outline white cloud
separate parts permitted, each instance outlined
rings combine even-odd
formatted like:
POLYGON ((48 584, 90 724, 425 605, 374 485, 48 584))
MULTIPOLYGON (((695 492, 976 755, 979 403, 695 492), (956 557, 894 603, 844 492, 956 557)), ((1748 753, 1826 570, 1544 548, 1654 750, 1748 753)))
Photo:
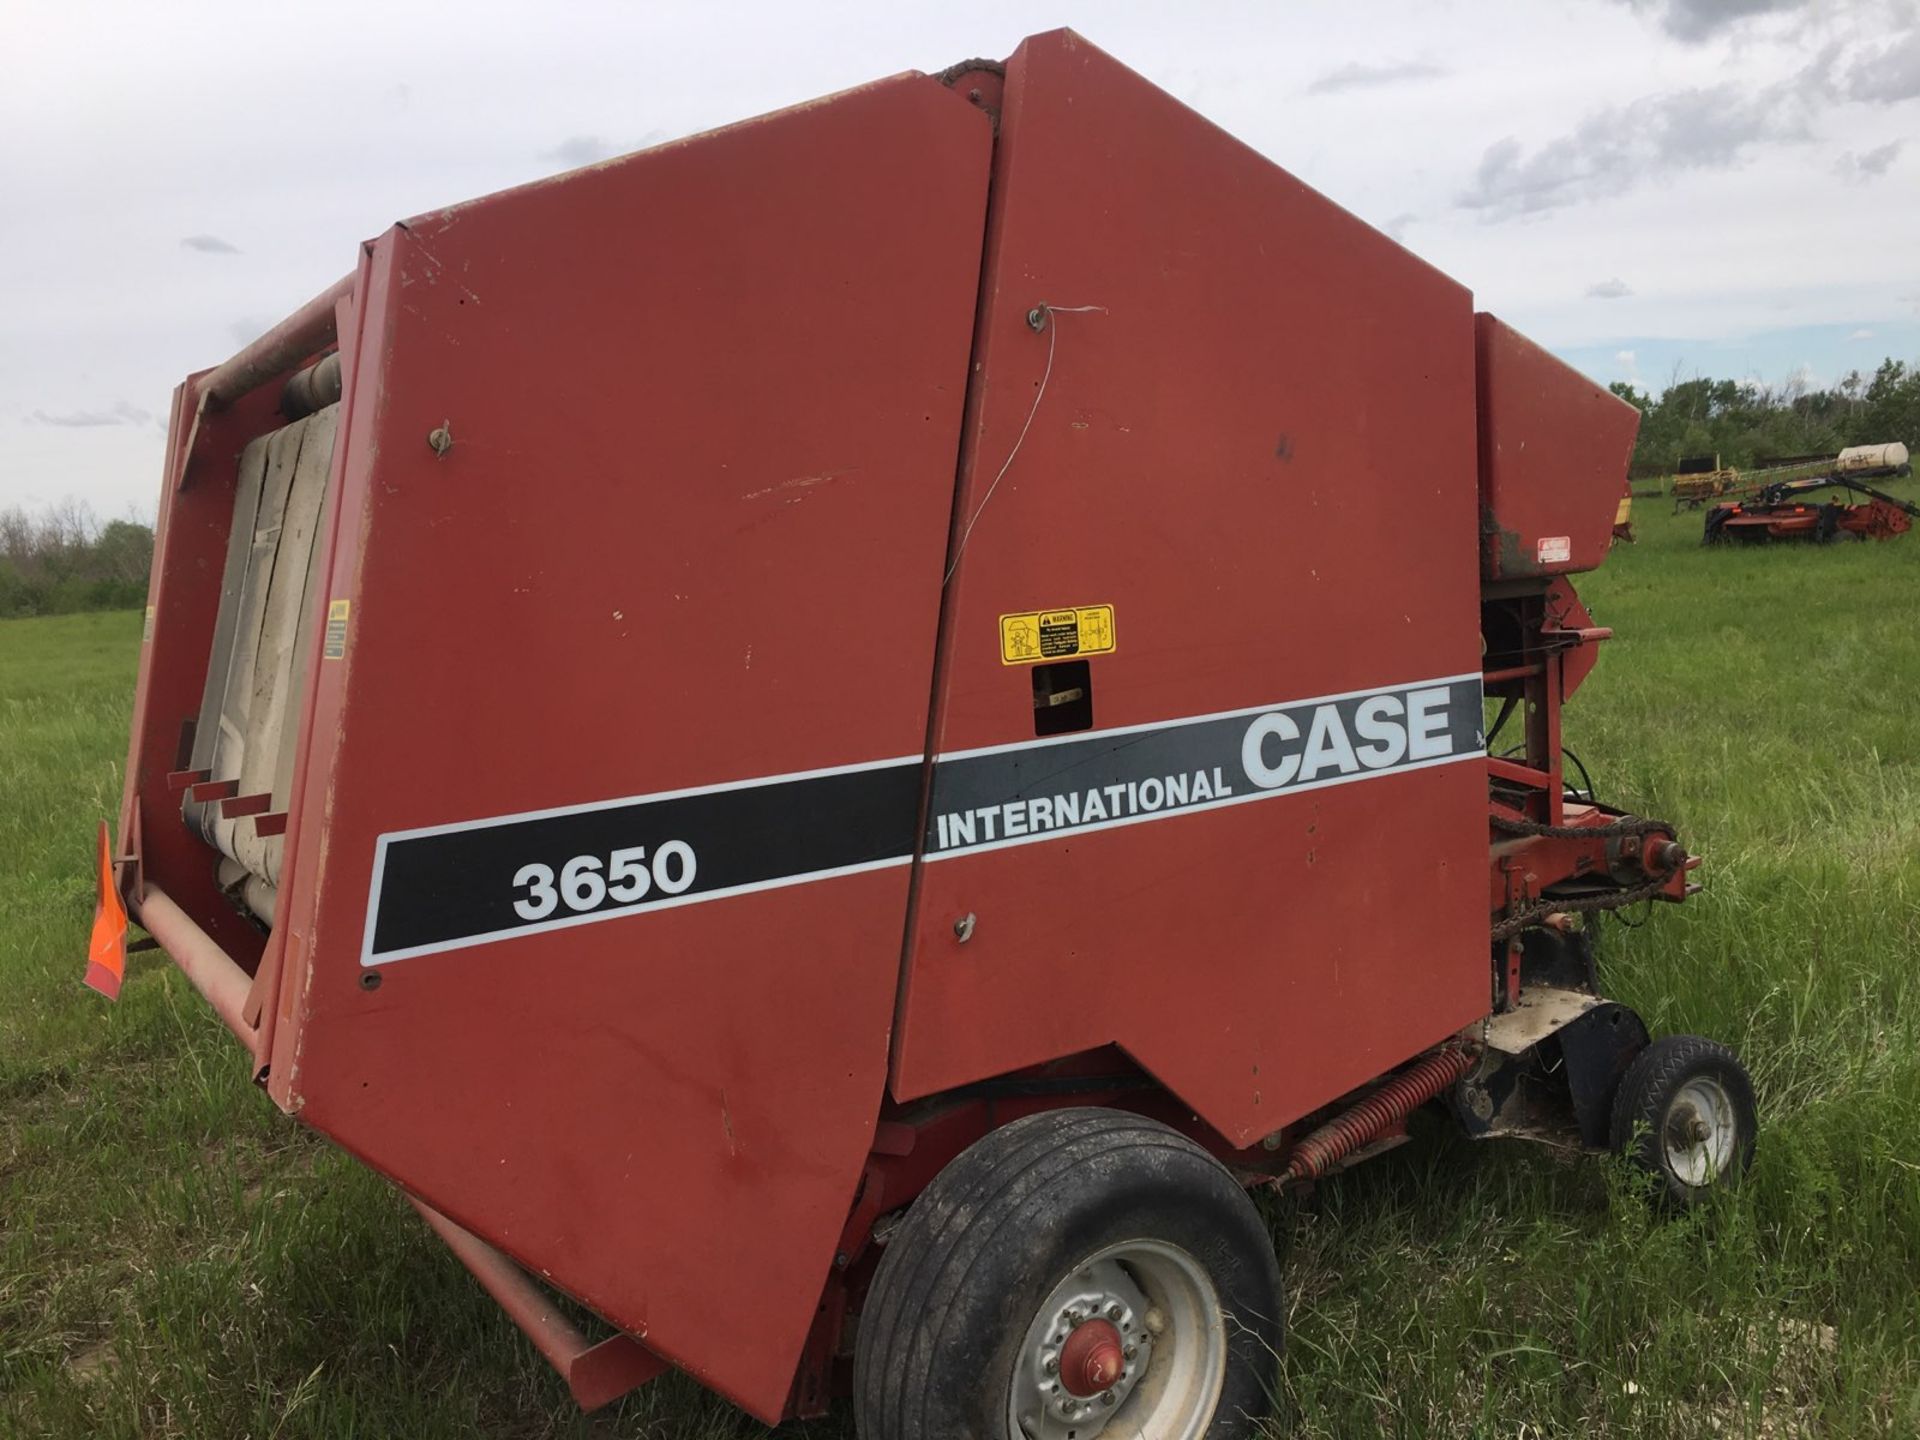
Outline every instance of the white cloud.
POLYGON ((1847 74, 1844 84, 1845 93, 1852 99, 1869 102, 1896 103, 1920 97, 1920 24, 1915 24, 1909 15, 1906 31, 1886 46, 1861 54, 1847 74))
POLYGON ((1352 62, 1318 76, 1307 88, 1308 94, 1321 94, 1356 88, 1368 88, 1414 80, 1440 78, 1450 73, 1446 68, 1429 62, 1414 61, 1389 64, 1373 65, 1352 62))
POLYGON ((1861 328, 1853 331, 1845 338, 1850 342, 1859 342, 1874 339, 1876 332, 1868 328, 1861 328))
POLYGON ((1836 171, 1844 179, 1860 184, 1885 175, 1903 147, 1905 141, 1896 139, 1864 152, 1846 151, 1836 162, 1836 171))
POLYGON ((83 409, 52 413, 36 409, 29 418, 30 422, 68 429, 92 429, 128 425, 146 425, 156 423, 154 415, 123 399, 104 409, 83 409))
POLYGON ((1606 105, 1583 115, 1571 129, 1529 150, 1511 135, 1487 147, 1471 182, 1456 196, 1456 204, 1494 219, 1525 215, 1620 195, 1635 187, 1691 171, 1725 169, 1741 163, 1760 145, 1807 138, 1805 107, 1789 82, 1756 87, 1738 81, 1647 96, 1625 105, 1606 105))
POLYGON ((1626 0, 1635 10, 1652 13, 1667 33, 1685 43, 1700 43, 1755 16, 1800 8, 1812 0, 1626 0))
POLYGON ((1586 291, 1586 297, 1605 300, 1621 299, 1631 296, 1634 292, 1626 283, 1616 276, 1589 286, 1586 291))

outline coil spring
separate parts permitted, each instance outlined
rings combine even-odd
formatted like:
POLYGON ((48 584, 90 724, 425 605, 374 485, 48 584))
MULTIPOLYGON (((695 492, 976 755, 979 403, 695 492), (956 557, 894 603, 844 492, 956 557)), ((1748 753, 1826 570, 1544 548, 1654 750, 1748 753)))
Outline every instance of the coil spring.
POLYGON ((1360 1102, 1297 1143, 1279 1183, 1315 1179, 1325 1174, 1336 1162, 1371 1141, 1464 1075, 1475 1062, 1475 1056, 1463 1045, 1448 1044, 1392 1078, 1360 1102))

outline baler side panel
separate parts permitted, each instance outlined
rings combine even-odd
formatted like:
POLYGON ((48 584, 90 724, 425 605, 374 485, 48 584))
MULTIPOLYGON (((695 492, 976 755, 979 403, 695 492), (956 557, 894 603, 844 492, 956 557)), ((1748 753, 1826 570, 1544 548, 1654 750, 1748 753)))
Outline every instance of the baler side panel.
POLYGON ((891 1076, 901 1101, 1116 1042, 1225 1136, 1245 1144, 1384 1071, 1486 1011, 1485 769, 1479 761, 1473 327, 1467 292, 1069 32, 1029 39, 1008 64, 970 447, 959 511, 971 526, 952 581, 936 710, 934 803, 891 1076), (1449 680, 1449 762, 1364 774, 1328 769, 1324 788, 1262 794, 1240 767, 1240 737, 1263 706, 1449 680), (1111 605, 1115 644, 1089 659, 1093 730, 1037 744, 1032 666, 1004 663, 1002 615, 1111 605), (1115 780, 1121 824, 1032 833, 1115 780), (955 836, 963 809, 983 827, 1003 795, 1024 834, 955 836), (1165 775, 1208 797, 1194 813, 1145 805, 1172 792, 1165 775), (1037 334, 1027 317, 1041 303, 1062 307, 1037 334), (987 500, 1031 413, 1032 428, 987 500))
MULTIPOLYGON (((992 133, 985 115, 927 76, 904 77, 411 221, 377 243, 349 385, 331 598, 350 602, 342 656, 320 661, 304 809, 286 880, 292 940, 276 1054, 288 1056, 287 1104, 433 1206, 765 1419, 781 1414, 861 1174, 882 1097, 908 889, 947 531, 978 287, 992 133), (491 936, 478 918, 450 944, 388 947, 368 909, 464 925, 463 886, 490 912, 529 898, 524 861, 567 862, 569 849, 500 855, 420 880, 419 842, 521 835, 472 823, 556 809, 598 837, 623 797, 758 794, 736 782, 824 769, 882 777, 903 850, 851 873, 588 917, 491 936), (377 853, 393 861, 370 908, 377 853)), ((624 838, 579 843, 609 885, 611 847, 663 845, 644 825, 624 838)), ((734 845, 700 852, 701 876, 741 858, 734 845)))
POLYGON ((1484 577, 1494 581, 1578 573, 1596 568, 1607 555, 1639 424, 1638 410, 1487 313, 1475 316, 1480 436, 1480 488, 1484 577))

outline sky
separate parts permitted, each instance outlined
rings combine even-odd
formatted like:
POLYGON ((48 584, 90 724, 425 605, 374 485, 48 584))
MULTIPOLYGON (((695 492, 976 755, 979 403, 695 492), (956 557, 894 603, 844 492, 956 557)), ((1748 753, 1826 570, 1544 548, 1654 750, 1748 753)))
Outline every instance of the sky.
POLYGON ((894 73, 1011 52, 1023 35, 1068 24, 1276 162, 1469 286, 1488 308, 1595 377, 1656 390, 1694 374, 1827 384, 1889 356, 1920 362, 1920 0, 1270 0, 1266 3, 885 3, 521 3, 291 5, 0 0, 0 507, 81 499, 102 517, 154 514, 169 395, 180 378, 219 361, 352 268, 359 244, 400 218, 894 73))

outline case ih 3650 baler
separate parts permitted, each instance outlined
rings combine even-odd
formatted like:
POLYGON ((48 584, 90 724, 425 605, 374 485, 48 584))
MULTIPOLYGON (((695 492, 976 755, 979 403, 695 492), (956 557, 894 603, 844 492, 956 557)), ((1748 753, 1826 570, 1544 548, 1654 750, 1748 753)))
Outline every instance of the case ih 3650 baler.
POLYGON ((1068 32, 935 76, 915 73, 402 223, 365 247, 353 275, 176 395, 118 846, 103 848, 92 978, 115 989, 127 914, 161 943, 244 1043, 267 1094, 398 1184, 592 1406, 673 1365, 769 1420, 819 1412, 845 1379, 866 1437, 1238 1435, 1266 1406, 1283 1313, 1273 1248, 1245 1187, 1306 1182, 1401 1139, 1409 1112, 1437 1099, 1474 1134, 1562 1135, 1631 1153, 1681 1202, 1745 1165, 1755 1116, 1738 1062, 1706 1040, 1661 1039, 1597 993, 1586 924, 1607 908, 1686 895, 1692 863, 1669 826, 1608 810, 1562 780, 1560 714, 1603 640, 1566 579, 1605 557, 1636 413, 1472 305, 1467 291, 1068 32), (557 1311, 544 1286, 573 1295, 613 1330, 594 1344, 557 1311))

